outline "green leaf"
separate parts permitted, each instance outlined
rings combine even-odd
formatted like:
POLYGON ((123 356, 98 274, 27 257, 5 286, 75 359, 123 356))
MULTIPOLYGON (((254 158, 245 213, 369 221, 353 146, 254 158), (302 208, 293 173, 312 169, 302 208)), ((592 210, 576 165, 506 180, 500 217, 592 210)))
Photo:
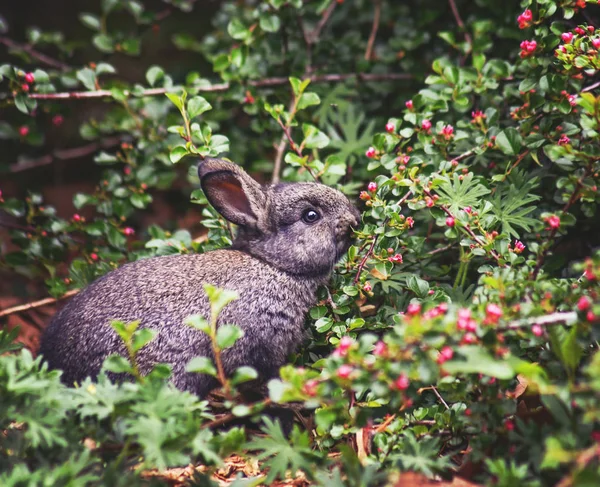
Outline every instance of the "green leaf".
POLYGON ((231 37, 238 40, 244 40, 248 38, 251 34, 250 32, 238 18, 233 18, 229 23, 227 29, 228 32, 231 37))
POLYGON ((437 190, 440 196, 439 203, 449 206, 452 213, 456 213, 460 209, 467 207, 479 206, 482 195, 490 193, 490 190, 481 184, 474 180, 474 174, 471 172, 461 178, 457 173, 453 174, 453 179, 445 178, 444 179, 437 190))
POLYGON ((104 369, 115 373, 132 373, 133 371, 131 365, 127 359, 117 354, 110 355, 104 362, 103 367, 104 369))
POLYGON ((209 299, 211 306, 211 314, 214 320, 221 312, 224 307, 231 302, 239 298, 238 292, 231 290, 220 289, 210 284, 206 283, 203 287, 209 299))
POLYGON ((96 74, 92 69, 88 68, 84 68, 76 72, 76 76, 88 90, 95 90, 97 81, 96 74))
POLYGON ((407 278, 407 287, 412 291, 420 298, 424 298, 428 295, 429 287, 429 283, 426 281, 414 275, 412 275, 407 278))
POLYGON ((184 324, 185 324, 203 332, 210 336, 211 336, 211 329, 210 324, 202 315, 196 314, 188 317, 184 320, 184 324))
POLYGON ((242 329, 234 325, 222 325, 217 328, 216 340, 217 344, 221 350, 232 347, 244 334, 242 329))
POLYGON ((203 113, 207 111, 212 109, 212 107, 203 97, 199 96, 195 96, 188 101, 187 109, 190 120, 203 113))
POLYGON ((81 13, 79 17, 79 18, 84 25, 94 30, 98 31, 102 28, 101 27, 100 19, 96 16, 92 14, 86 13, 81 13))
POLYGON ((512 127, 510 127, 499 133, 496 137, 496 144, 501 151, 505 154, 510 155, 517 155, 522 147, 522 140, 521 136, 517 130, 512 127))
POLYGON ((170 161, 174 164, 178 162, 185 156, 189 153, 189 152, 185 146, 180 145, 175 147, 170 151, 169 156, 170 161))
POLYGON ((110 53, 114 52, 114 43, 113 39, 109 36, 104 34, 101 34, 94 36, 92 41, 94 45, 100 51, 106 53, 110 53))
POLYGON ((158 66, 151 66, 146 73, 146 78, 150 86, 155 86, 158 80, 159 81, 164 78, 164 72, 162 68, 158 66))
POLYGON ((237 385, 246 382, 257 379, 258 375, 257 371, 253 368, 248 366, 244 366, 237 368, 232 377, 230 382, 234 385, 237 385))
POLYGON ((304 146, 309 149, 317 148, 320 149, 328 146, 330 141, 329 137, 322 132, 316 127, 310 124, 304 124, 302 126, 305 139, 304 140, 304 146))
POLYGON ((200 357, 195 357, 187 364, 186 369, 187 372, 205 374, 215 377, 217 376, 217 370, 211 359, 203 356, 198 356, 200 357))
POLYGON ((157 330, 147 328, 143 328, 136 331, 133 336, 132 343, 132 351, 137 352, 147 344, 154 339, 158 332, 157 330))
POLYGON ((312 92, 304 92, 301 96, 296 109, 301 110, 310 106, 316 105, 320 105, 320 98, 316 93, 312 92))
POLYGON ((183 97, 175 93, 166 93, 165 96, 181 111, 182 111, 184 102, 183 97))
POLYGON ((277 32, 280 28, 281 23, 279 17, 275 15, 264 14, 260 16, 259 23, 260 27, 263 31, 272 33, 277 32))
POLYGON ((492 357, 486 350, 478 346, 462 346, 457 349, 457 354, 466 358, 465 361, 454 360, 443 363, 443 369, 452 375, 461 374, 481 374, 502 379, 511 379, 515 376, 515 372, 509 364, 502 359, 492 357))

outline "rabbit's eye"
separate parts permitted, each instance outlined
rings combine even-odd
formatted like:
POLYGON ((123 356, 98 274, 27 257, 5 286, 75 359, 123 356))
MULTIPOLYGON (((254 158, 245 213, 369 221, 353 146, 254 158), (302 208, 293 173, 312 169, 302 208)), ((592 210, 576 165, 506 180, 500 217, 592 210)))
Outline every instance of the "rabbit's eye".
POLYGON ((314 223, 320 219, 320 216, 318 212, 314 210, 307 210, 303 213, 302 218, 305 223, 310 223, 308 224, 314 223))

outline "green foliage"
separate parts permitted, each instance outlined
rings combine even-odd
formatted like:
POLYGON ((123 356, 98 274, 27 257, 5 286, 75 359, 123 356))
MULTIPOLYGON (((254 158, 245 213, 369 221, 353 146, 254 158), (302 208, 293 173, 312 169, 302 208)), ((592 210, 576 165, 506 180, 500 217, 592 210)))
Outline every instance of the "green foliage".
MULTIPOLYGON (((244 333, 234 323, 217 326, 217 317, 237 294, 205 285, 211 304, 211 317, 190 316, 185 323, 211 338, 212 357, 197 357, 187 365, 188 372, 211 375, 222 385, 218 409, 169 385, 169 368, 163 364, 144 374, 136 367, 136 354, 157 336, 138 322, 112 324, 127 353, 108 358, 97 381, 66 388, 56 373, 15 342, 19 332, 0 329, 0 485, 150 485, 143 471, 202 462, 209 469, 190 480, 197 485, 214 485, 211 475, 230 453, 243 453, 260 462, 261 476, 233 481, 232 486, 270 484, 300 470, 314 485, 361 486, 394 483, 397 473, 411 471, 431 477, 477 472, 469 481, 498 485, 599 485, 597 444, 600 439, 600 261, 598 231, 600 155, 599 34, 590 27, 600 16, 596 2, 535 0, 503 5, 491 0, 472 2, 399 2, 270 0, 266 2, 219 1, 215 14, 186 32, 185 17, 206 7, 192 0, 169 0, 168 14, 137 1, 111 0, 88 5, 76 15, 85 29, 67 35, 31 28, 24 44, 11 47, 7 64, 0 66, 0 89, 5 110, 0 129, 3 149, 0 226, 6 225, 12 242, 0 247, 0 270, 5 281, 44 286, 54 298, 81 287, 125 262, 145 257, 212 250, 232 244, 235 230, 210 207, 198 186, 195 167, 199 156, 228 156, 264 181, 316 181, 335 186, 356 200, 363 216, 355 240, 307 317, 309 339, 269 385, 269 398, 250 403, 241 393, 254 387, 258 372, 247 366, 226 377, 219 356, 244 333), (22 193, 3 183, 11 171, 33 170, 26 161, 53 150, 57 133, 94 150, 99 177, 94 190, 73 194, 74 215, 61 214, 43 199, 44 188, 31 177, 22 193), (162 229, 141 217, 167 193, 200 206, 206 239, 169 223, 162 229), (310 431, 295 426, 287 437, 266 406, 304 403, 310 431), (152 56, 146 31, 170 20, 176 62, 152 56), (133 56, 141 69, 137 78, 123 67, 133 56), (262 423, 262 434, 246 430, 249 422, 262 423), (84 98, 93 110, 78 110, 84 98)), ((68 159, 70 152, 57 150, 50 159, 68 159)), ((2 36, 13 35, 0 17, 2 36)))

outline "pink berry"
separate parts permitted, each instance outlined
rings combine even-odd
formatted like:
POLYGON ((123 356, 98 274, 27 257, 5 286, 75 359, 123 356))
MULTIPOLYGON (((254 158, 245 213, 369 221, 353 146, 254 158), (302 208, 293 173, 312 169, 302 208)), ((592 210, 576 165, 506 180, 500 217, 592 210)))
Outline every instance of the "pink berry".
POLYGON ((452 217, 450 216, 446 218, 446 225, 450 227, 454 227, 455 225, 455 219, 452 217))
POLYGON ((476 343, 477 339, 476 335, 473 335, 475 334, 469 332, 468 334, 467 332, 463 338, 463 342, 467 344, 471 344, 476 343))
POLYGON ((439 309, 441 313, 446 313, 448 310, 448 304, 445 302, 443 302, 438 305, 438 309, 439 309))
POLYGON ((407 109, 412 110, 414 106, 412 100, 409 100, 405 102, 405 107, 406 105, 407 109))
POLYGON ((401 390, 405 390, 409 388, 410 382, 408 378, 405 374, 403 374, 398 377, 394 383, 397 389, 401 390))
POLYGON ((60 126, 64 122, 64 118, 62 115, 58 114, 56 115, 54 115, 52 119, 52 124, 55 126, 60 126))
POLYGON ((370 200, 371 198, 371 196, 365 191, 361 191, 359 197, 361 200, 366 201, 370 200))
POLYGON ((25 75, 25 81, 30 84, 34 83, 35 79, 34 74, 30 72, 25 75))
POLYGON ((123 231, 124 234, 128 236, 134 235, 135 234, 135 230, 134 229, 130 227, 126 227, 123 231))
POLYGON ((578 301, 577 306, 578 310, 584 312, 582 311, 587 311, 591 306, 591 302, 588 297, 584 296, 582 296, 578 301))
POLYGON ((382 341, 378 341, 375 346, 373 353, 373 354, 377 356, 381 356, 385 354, 387 352, 387 348, 386 344, 382 341))
POLYGON ((372 287, 370 283, 368 282, 366 282, 363 286, 363 290, 368 293, 372 291, 372 287))
POLYGON ((30 130, 28 126, 21 126, 19 129, 19 133, 21 137, 25 137, 29 134, 30 130))
POLYGON ((426 119, 425 121, 424 119, 421 125, 422 129, 428 131, 431 129, 432 125, 431 121, 430 121, 426 119))
POLYGON ((585 31, 580 27, 576 27, 574 30, 576 34, 580 35, 584 35, 585 33, 585 31))
POLYGON ((394 124, 390 122, 386 124, 385 128, 388 133, 394 133, 396 129, 395 124, 394 124))
POLYGON ((592 44, 595 49, 599 49, 600 47, 600 38, 595 38, 593 39, 592 40, 592 44))
POLYGON ((532 327, 532 332, 535 336, 539 337, 543 335, 543 329, 540 325, 536 324, 535 323, 532 327))
POLYGON ((370 158, 374 158, 376 154, 376 151, 374 147, 369 147, 365 153, 366 157, 370 158))
POLYGON ((549 216, 546 220, 550 227, 550 228, 554 229, 558 229, 560 226, 561 222, 559 217, 555 215, 549 216))
POLYGON ((367 188, 369 192, 375 192, 377 189, 377 184, 374 182, 370 182, 367 188))
POLYGON ((403 258, 401 254, 397 253, 390 257, 389 256, 389 260, 393 263, 399 263, 399 264, 403 263, 403 258))
POLYGON ((586 318, 588 322, 593 322, 597 319, 594 313, 591 310, 587 312, 586 317, 586 318))
POLYGON ((308 396, 312 397, 316 396, 317 392, 317 388, 319 383, 317 380, 313 379, 307 381, 304 385, 304 391, 308 396))
POLYGON ((91 259, 95 261, 98 260, 99 257, 98 256, 96 253, 91 253, 90 256, 91 259))
POLYGON ((514 248, 514 252, 518 254, 522 253, 525 249, 526 248, 524 244, 520 241, 519 240, 515 240, 514 248))
POLYGON ((405 221, 407 225, 411 228, 412 228, 414 224, 414 220, 411 216, 407 217, 405 221))
POLYGON ((561 39, 567 44, 571 43, 572 40, 574 36, 573 37, 573 33, 569 32, 565 32, 561 34, 561 39))
POLYGON ((504 424, 505 424, 505 428, 509 431, 513 431, 515 429, 515 425, 513 421, 511 420, 506 420, 504 424))
POLYGON ((77 222, 81 221, 82 218, 81 217, 79 214, 74 214, 72 218, 73 220, 77 222))
POLYGON ((411 316, 413 316, 419 314, 421 310, 421 305, 422 304, 413 302, 408 305, 406 313, 411 316))
POLYGON ((352 373, 353 369, 350 365, 344 364, 337 369, 337 376, 342 379, 347 379, 350 375, 352 373))
POLYGON ((452 125, 446 125, 442 128, 441 133, 447 140, 448 140, 453 137, 454 131, 454 129, 452 125))
POLYGON ((497 304, 491 303, 487 305, 486 310, 486 316, 491 322, 496 323, 503 314, 503 312, 501 308, 497 304))

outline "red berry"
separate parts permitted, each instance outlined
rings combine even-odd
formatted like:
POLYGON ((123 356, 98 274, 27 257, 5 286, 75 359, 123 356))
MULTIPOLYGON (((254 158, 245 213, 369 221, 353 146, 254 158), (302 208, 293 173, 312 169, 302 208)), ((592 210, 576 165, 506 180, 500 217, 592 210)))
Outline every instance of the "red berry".
POLYGON ((376 151, 374 147, 369 147, 365 153, 366 157, 370 158, 374 158, 376 154, 376 151))
POLYGON ((591 322, 595 322, 597 318, 591 310, 587 312, 586 317, 587 321, 591 322))
POLYGON ((78 222, 81 221, 82 218, 81 217, 79 214, 74 214, 72 218, 73 220, 78 222))
POLYGON ((566 32, 561 34, 561 39, 567 44, 571 43, 572 40, 574 36, 573 37, 573 33, 569 32, 566 32))
POLYGON ((595 38, 592 40, 592 44, 595 49, 599 49, 600 47, 600 38, 595 38))
POLYGON ((405 104, 407 108, 407 109, 412 110, 414 106, 412 100, 409 100, 405 102, 405 104))
POLYGON ((130 227, 126 227, 123 231, 124 234, 128 236, 134 235, 135 234, 135 230, 134 229, 130 227))
POLYGON ((398 377, 394 383, 395 386, 400 390, 405 390, 409 388, 410 382, 408 378, 405 374, 403 374, 398 377))
POLYGON ((421 125, 422 129, 428 131, 431 129, 432 125, 431 121, 430 121, 426 119, 425 121, 424 119, 421 125))
POLYGON ((19 129, 19 133, 21 137, 25 137, 29 134, 30 130, 28 126, 21 126, 19 129))
POLYGON ((532 332, 535 336, 539 337, 539 336, 543 335, 543 329, 540 325, 536 324, 535 323, 532 327, 532 332))
POLYGON ((34 74, 30 72, 25 75, 25 81, 30 84, 34 83, 35 79, 34 74))
POLYGON ((21 87, 22 91, 27 92, 30 90, 30 86, 27 84, 25 83, 21 85, 21 87))
POLYGON ((368 293, 372 291, 372 287, 370 283, 367 281, 363 286, 363 290, 368 293))
POLYGON ((578 301, 577 306, 578 310, 584 312, 582 311, 586 311, 591 308, 589 307, 591 306, 591 302, 588 297, 584 296, 582 296, 578 301))
POLYGON ((515 429, 515 425, 513 421, 511 420, 506 420, 504 424, 505 424, 505 428, 509 431, 513 431, 515 429))
POLYGON ((419 314, 421 310, 421 305, 422 304, 413 302, 408 305, 406 313, 409 315, 413 316, 419 314))
POLYGON ((317 380, 313 379, 307 381, 304 385, 304 391, 308 396, 312 397, 316 396, 317 392, 317 388, 319 383, 317 380))
POLYGON ((373 353, 373 354, 377 356, 381 356, 385 354, 387 352, 387 348, 386 344, 382 341, 378 341, 375 346, 373 353))
POLYGON ((450 216, 446 218, 446 225, 450 227, 454 227, 455 225, 455 219, 452 217, 450 216))
POLYGON ((64 118, 62 115, 58 114, 52 118, 52 124, 55 126, 60 126, 64 122, 64 118))
POLYGON ((96 253, 91 253, 90 256, 91 259, 95 261, 98 260, 99 257, 98 256, 96 253))
POLYGON ((549 216, 546 220, 550 227, 550 228, 554 229, 558 229, 560 226, 560 224, 561 222, 559 217, 555 215, 549 216))
POLYGON ((584 35, 585 33, 585 31, 580 27, 576 27, 574 30, 576 34, 580 35, 584 35))
POLYGON ((394 133, 396 129, 395 124, 394 124, 390 122, 386 124, 385 128, 388 133, 394 133))
POLYGON ((502 309, 497 305, 493 303, 491 303, 487 305, 486 310, 486 316, 491 322, 496 323, 502 315, 503 313, 502 309))
POLYGON ((347 379, 350 375, 352 373, 353 369, 350 365, 344 364, 337 369, 337 376, 342 379, 347 379))
POLYGON ((377 189, 377 184, 374 182, 370 182, 367 188, 369 192, 375 192, 377 189))

